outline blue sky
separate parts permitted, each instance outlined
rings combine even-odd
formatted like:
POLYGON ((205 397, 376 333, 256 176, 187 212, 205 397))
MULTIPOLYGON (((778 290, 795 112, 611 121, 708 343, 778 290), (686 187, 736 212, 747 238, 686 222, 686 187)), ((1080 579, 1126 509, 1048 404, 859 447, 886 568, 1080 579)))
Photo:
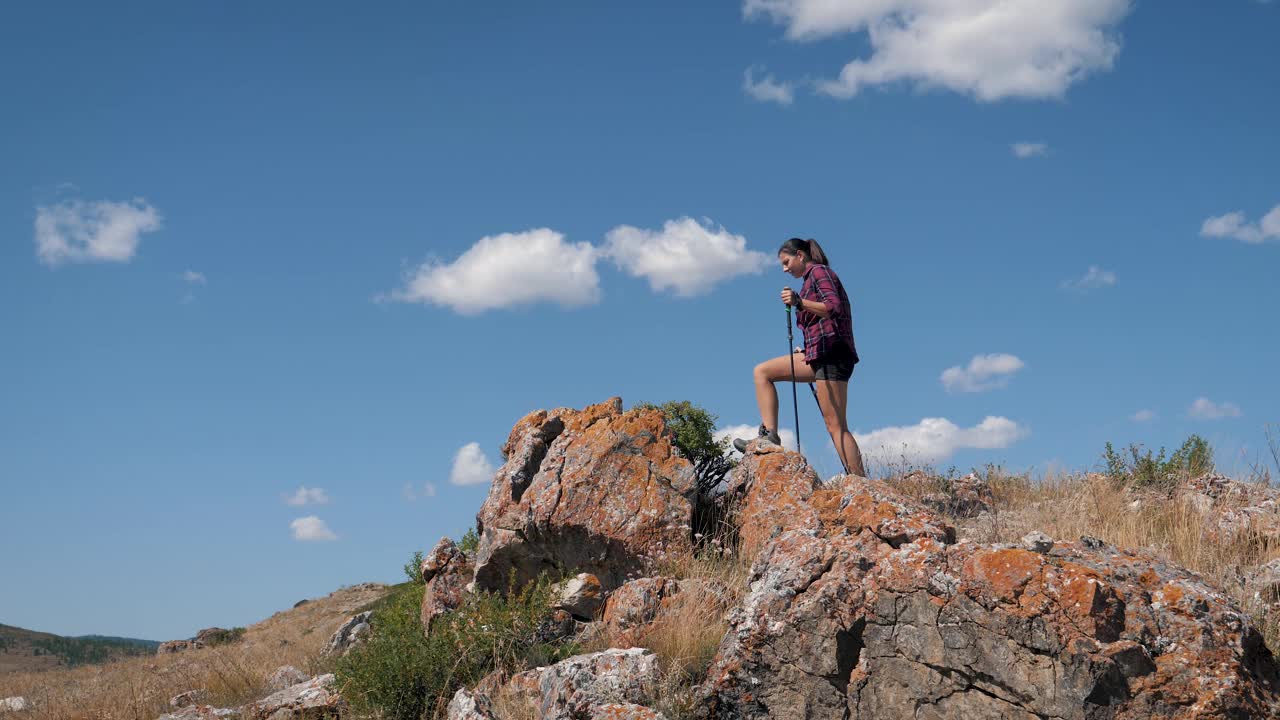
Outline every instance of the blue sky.
MULTIPOLYGON (((43 3, 6 7, 0 20, 0 238, 0 576, 0 622, 48 631, 176 639, 207 625, 240 626, 347 583, 395 580, 408 554, 470 527, 510 425, 534 408, 689 398, 718 414, 725 428, 757 423, 750 367, 786 350, 775 248, 793 234, 821 240, 852 298, 861 361, 850 387, 850 424, 870 448, 909 444, 941 467, 1002 463, 1014 470, 1094 467, 1105 442, 1175 446, 1194 431, 1214 442, 1223 469, 1240 472, 1265 446, 1264 425, 1279 422, 1280 202, 1280 3, 1026 0, 992 14, 992 2, 749 0, 745 3, 389 3, 356 11, 344 3, 43 3)), ((801 432, 813 463, 826 474, 838 469, 811 400, 801 397, 801 432)))

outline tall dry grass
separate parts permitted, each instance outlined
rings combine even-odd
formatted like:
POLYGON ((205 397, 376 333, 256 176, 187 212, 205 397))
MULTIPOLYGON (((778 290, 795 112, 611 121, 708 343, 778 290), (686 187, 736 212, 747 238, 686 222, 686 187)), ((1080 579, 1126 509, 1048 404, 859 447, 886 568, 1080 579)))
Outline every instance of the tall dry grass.
MULTIPOLYGON (((1273 654, 1280 656, 1280 614, 1269 609, 1249 584, 1259 566, 1280 556, 1280 539, 1247 530, 1234 535, 1210 531, 1212 520, 1176 494, 1132 489, 1106 476, 1088 473, 1050 473, 1035 479, 1029 474, 1010 474, 994 466, 982 472, 993 493, 993 512, 975 519, 954 518, 959 537, 985 543, 1014 543, 1031 530, 1039 530, 1058 540, 1073 541, 1083 536, 1092 536, 1119 548, 1152 552, 1168 561, 1200 575, 1231 597, 1262 631, 1273 654)), ((888 476, 885 480, 905 494, 919 498, 938 491, 945 485, 935 474, 919 471, 888 476)), ((1230 508, 1218 507, 1213 514, 1230 508)))
POLYGON ((0 675, 0 697, 22 696, 35 704, 32 710, 13 716, 22 720, 154 720, 170 710, 169 698, 190 690, 203 688, 209 695, 200 702, 221 707, 235 707, 267 695, 266 680, 281 665, 292 665, 312 674, 322 669, 318 656, 334 630, 350 615, 381 597, 386 591, 382 587, 354 586, 277 614, 247 629, 242 640, 231 644, 173 654, 129 658, 101 665, 0 675))

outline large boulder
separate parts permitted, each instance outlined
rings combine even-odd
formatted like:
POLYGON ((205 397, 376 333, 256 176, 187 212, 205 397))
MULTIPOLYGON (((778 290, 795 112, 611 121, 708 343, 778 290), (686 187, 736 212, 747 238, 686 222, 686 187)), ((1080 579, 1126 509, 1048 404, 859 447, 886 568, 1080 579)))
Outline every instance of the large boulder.
MULTIPOLYGON (((1280 717, 1280 668, 1244 615, 1223 595, 1194 575, 1147 555, 1119 551, 1098 542, 1034 542, 1034 551, 1017 546, 956 543, 954 530, 934 513, 877 482, 851 476, 813 491, 805 502, 817 515, 816 526, 804 512, 798 528, 774 534, 753 563, 747 597, 729 615, 729 628, 703 686, 703 712, 711 718, 874 718, 881 720, 933 718, 1245 718, 1280 717)), ((748 453, 743 464, 759 464, 763 455, 748 453)), ((803 470, 797 470, 797 487, 809 482, 803 470)), ((767 478, 759 468, 748 468, 743 473, 767 478)))
POLYGON ((474 566, 471 558, 448 537, 443 537, 421 562, 420 573, 425 584, 420 616, 424 631, 428 634, 435 618, 460 606, 465 598, 467 586, 472 582, 474 566))
POLYGON ((786 451, 774 444, 753 440, 748 445, 743 459, 727 478, 726 498, 736 505, 736 525, 738 529, 738 551, 748 557, 754 557, 774 535, 785 529, 817 528, 820 524, 816 512, 809 502, 810 497, 821 485, 820 479, 800 454, 786 451))
POLYGON ((371 628, 372 611, 364 611, 348 618, 331 636, 321 652, 321 657, 339 657, 347 655, 358 644, 369 635, 371 628))
POLYGON ((16 696, 0 699, 0 713, 15 712, 20 712, 28 710, 32 708, 32 703, 22 696, 16 696))
POLYGON ((506 461, 493 478, 488 496, 476 519, 480 537, 475 564, 474 582, 479 589, 505 591, 513 575, 516 583, 524 583, 544 572, 589 572, 598 578, 606 591, 623 583, 628 577, 641 575, 671 555, 688 553, 693 546, 690 527, 695 481, 694 467, 677 453, 658 409, 623 412, 620 399, 616 398, 581 410, 561 409, 531 413, 516 424, 502 450, 506 461))
POLYGON ((459 690, 448 707, 448 720, 497 720, 502 714, 495 708, 505 705, 518 707, 540 720, 589 720, 609 718, 660 719, 662 715, 642 705, 654 699, 660 679, 658 659, 652 652, 637 648, 625 650, 613 649, 571 657, 556 664, 519 673, 504 683, 483 681, 474 691, 459 690))
POLYGON ((630 581, 610 594, 603 613, 601 630, 610 639, 613 647, 627 648, 640 644, 658 621, 710 623, 721 616, 727 608, 728 600, 723 588, 710 580, 691 578, 646 577, 630 581))

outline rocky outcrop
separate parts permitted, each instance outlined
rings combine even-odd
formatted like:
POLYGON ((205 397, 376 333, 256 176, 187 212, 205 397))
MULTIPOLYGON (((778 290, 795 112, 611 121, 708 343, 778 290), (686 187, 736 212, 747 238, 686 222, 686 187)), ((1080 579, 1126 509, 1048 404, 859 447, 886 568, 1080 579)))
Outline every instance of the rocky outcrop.
POLYGON ((369 634, 372 611, 364 611, 349 618, 334 632, 321 652, 322 657, 336 657, 345 656, 364 638, 369 634))
POLYGON ((22 696, 14 696, 0 699, 0 713, 16 712, 20 712, 28 710, 32 708, 32 703, 22 696))
POLYGON ((726 499, 737 504, 737 519, 739 552, 753 558, 773 536, 784 529, 810 529, 819 527, 817 513, 809 502, 810 497, 821 485, 820 479, 800 454, 784 451, 779 445, 752 440, 744 453, 751 460, 742 462, 727 476, 726 499))
POLYGON ((708 623, 722 615, 727 608, 727 596, 723 589, 707 579, 678 579, 663 577, 648 577, 630 581, 615 591, 609 598, 604 611, 601 630, 611 639, 614 647, 632 647, 643 640, 655 622, 684 610, 681 622, 708 623))
POLYGON ((925 506, 944 515, 956 518, 973 518, 983 513, 991 511, 994 498, 988 482, 974 472, 958 478, 942 479, 942 487, 939 491, 927 494, 921 499, 925 506))
POLYGON ((193 689, 171 697, 169 701, 169 707, 177 709, 184 708, 198 704, 207 698, 208 692, 203 689, 193 689))
POLYGON ((347 710, 347 705, 335 688, 335 675, 325 674, 274 693, 243 708, 242 713, 243 720, 324 720, 342 718, 347 710))
POLYGON ((695 480, 693 466, 674 450, 660 410, 622 411, 619 398, 580 410, 560 409, 531 413, 516 424, 502 450, 506 461, 493 478, 489 494, 476 519, 480 537, 473 578, 478 589, 505 591, 512 575, 520 585, 544 572, 591 572, 607 591, 645 572, 670 554, 684 554, 693 547, 690 527, 695 480))
MULTIPOLYGON (((1280 716, 1280 671, 1258 633, 1228 599, 1195 576, 1148 555, 1121 552, 1099 542, 1059 543, 1040 536, 1026 538, 1030 548, 955 542, 954 530, 935 514, 875 482, 849 476, 828 488, 815 489, 806 501, 818 516, 816 526, 802 513, 800 527, 774 535, 754 562, 746 599, 728 615, 730 625, 703 688, 705 715, 714 718, 1063 718, 1248 718, 1280 716)), ((760 456, 749 453, 743 463, 759 463, 760 456)))
POLYGON ((1269 544, 1280 543, 1280 490, 1273 486, 1242 482, 1220 475, 1211 473, 1188 480, 1177 488, 1176 493, 1178 497, 1205 518, 1209 535, 1214 539, 1230 541, 1243 537, 1252 537, 1254 541, 1269 544))
POLYGON ((475 691, 459 690, 448 707, 448 720, 497 720, 500 716, 497 707, 503 705, 519 707, 540 720, 568 720, 616 718, 657 719, 663 716, 643 705, 652 701, 659 683, 659 662, 653 653, 638 648, 623 650, 615 649, 571 657, 556 664, 519 673, 506 682, 483 682, 475 691))
POLYGON ((158 655, 173 654, 198 649, 205 647, 204 643, 193 640, 174 640, 160 643, 156 651, 158 655))
POLYGON ((474 567, 471 557, 457 546, 451 538, 443 537, 423 560, 420 567, 420 574, 425 584, 420 616, 424 631, 428 634, 435 618, 460 606, 464 599, 468 585, 472 582, 474 567))
POLYGON ((604 601, 602 586, 598 578, 590 573, 581 573, 561 583, 557 589, 558 595, 553 608, 563 610, 579 620, 594 620, 604 601))

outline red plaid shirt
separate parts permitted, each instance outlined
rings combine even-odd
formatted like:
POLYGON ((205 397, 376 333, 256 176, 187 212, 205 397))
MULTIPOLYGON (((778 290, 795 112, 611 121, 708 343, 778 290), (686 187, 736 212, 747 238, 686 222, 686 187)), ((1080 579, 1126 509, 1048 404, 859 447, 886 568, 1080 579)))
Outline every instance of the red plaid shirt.
POLYGON ((851 351, 855 365, 858 360, 852 329, 851 304, 839 278, 827 265, 811 264, 804 274, 800 295, 803 300, 821 302, 829 312, 826 318, 799 308, 796 313, 796 323, 801 328, 804 338, 805 362, 813 364, 841 344, 845 345, 851 351))

